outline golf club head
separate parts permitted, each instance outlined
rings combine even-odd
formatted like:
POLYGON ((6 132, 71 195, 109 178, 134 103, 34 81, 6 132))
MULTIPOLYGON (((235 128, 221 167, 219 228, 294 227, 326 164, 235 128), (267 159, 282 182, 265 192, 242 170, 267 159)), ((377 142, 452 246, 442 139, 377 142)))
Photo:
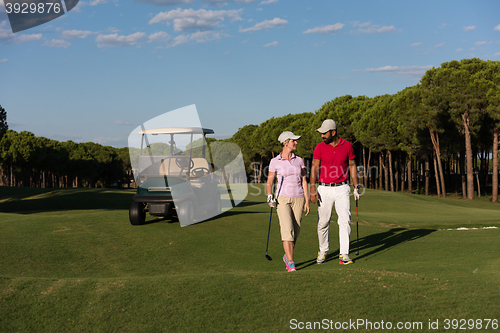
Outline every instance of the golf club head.
POLYGON ((266 253, 266 259, 270 261, 273 259, 266 253))

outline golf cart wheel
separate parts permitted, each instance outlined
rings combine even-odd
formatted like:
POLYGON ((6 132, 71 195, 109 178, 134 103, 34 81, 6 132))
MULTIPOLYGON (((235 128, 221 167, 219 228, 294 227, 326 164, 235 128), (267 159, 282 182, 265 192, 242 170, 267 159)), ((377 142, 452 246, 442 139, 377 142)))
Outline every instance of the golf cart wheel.
POLYGON ((220 214, 222 210, 222 201, 220 195, 220 193, 217 193, 216 198, 214 203, 214 207, 211 209, 211 213, 215 216, 220 214))
POLYGON ((132 225, 141 225, 145 223, 146 213, 144 209, 144 204, 133 201, 130 206, 129 213, 129 219, 132 225))
POLYGON ((184 224, 190 224, 193 222, 194 218, 194 207, 192 201, 188 200, 179 204, 178 215, 179 221, 183 223, 184 224))

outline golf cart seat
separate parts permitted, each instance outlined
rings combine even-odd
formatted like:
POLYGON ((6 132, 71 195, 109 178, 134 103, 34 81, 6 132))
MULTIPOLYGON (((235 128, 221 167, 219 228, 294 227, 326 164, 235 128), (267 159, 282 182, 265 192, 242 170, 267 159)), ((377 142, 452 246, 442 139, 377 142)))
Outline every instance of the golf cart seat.
POLYGON ((160 176, 186 176, 187 174, 189 162, 189 156, 183 157, 167 157, 163 159, 159 169, 160 176))
POLYGON ((191 177, 196 178, 202 177, 206 175, 210 172, 210 167, 208 161, 204 158, 193 158, 194 165, 192 169, 191 170, 191 177))
POLYGON ((208 161, 204 158, 193 158, 194 165, 191 171, 190 178, 191 176, 191 185, 196 188, 202 188, 206 182, 207 178, 208 177, 203 177, 208 175, 211 171, 208 161))

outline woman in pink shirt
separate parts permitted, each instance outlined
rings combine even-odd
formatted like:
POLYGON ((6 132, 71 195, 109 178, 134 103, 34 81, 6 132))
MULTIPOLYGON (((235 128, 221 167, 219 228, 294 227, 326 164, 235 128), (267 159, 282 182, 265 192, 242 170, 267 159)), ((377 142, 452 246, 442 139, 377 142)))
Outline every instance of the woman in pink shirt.
POLYGON ((277 212, 280 223, 280 228, 283 245, 285 253, 283 259, 286 265, 287 271, 296 271, 294 260, 293 253, 300 230, 300 226, 302 218, 302 211, 309 213, 310 208, 305 166, 302 158, 297 156, 293 152, 297 146, 297 141, 300 137, 288 131, 284 131, 278 138, 283 147, 282 153, 272 159, 270 163, 266 188, 268 196, 267 202, 272 207, 277 203, 277 212), (272 196, 272 187, 274 180, 276 174, 278 186, 276 190, 277 196, 276 201, 272 196))

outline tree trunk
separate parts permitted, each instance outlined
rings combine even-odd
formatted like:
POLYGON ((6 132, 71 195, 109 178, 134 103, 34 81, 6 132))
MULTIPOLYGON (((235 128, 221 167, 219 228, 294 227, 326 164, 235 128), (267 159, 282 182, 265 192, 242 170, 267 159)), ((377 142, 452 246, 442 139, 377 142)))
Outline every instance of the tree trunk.
POLYGON ((400 160, 401 178, 401 193, 404 193, 405 185, 405 177, 406 173, 405 171, 405 167, 402 160, 401 156, 400 155, 400 160))
POLYGON ((497 203, 498 199, 498 186, 499 188, 498 179, 498 164, 499 132, 499 128, 495 127, 494 131, 493 144, 492 165, 493 163, 492 176, 492 201, 497 203))
POLYGON ((460 157, 459 161, 460 165, 460 171, 462 187, 462 195, 465 200, 467 197, 467 191, 465 169, 465 151, 461 151, 460 153, 460 157))
POLYGON ((388 175, 388 168, 386 162, 386 156, 384 156, 384 154, 381 150, 379 157, 380 163, 383 169, 384 173, 384 182, 382 182, 382 180, 381 178, 380 185, 381 189, 383 189, 387 191, 389 190, 388 175), (381 183, 384 183, 383 188, 381 183))
POLYGON ((438 168, 437 163, 436 154, 433 154, 434 164, 435 177, 436 181, 437 196, 440 197, 441 195, 441 191, 439 177, 438 168))
POLYGON ((417 181, 416 188, 416 194, 420 194, 421 190, 421 179, 423 175, 423 165, 417 158, 416 160, 416 165, 415 163, 416 171, 416 176, 417 174, 416 181, 417 181))
POLYGON ((368 184, 367 183, 367 172, 366 155, 365 149, 363 146, 363 183, 365 188, 367 188, 368 184))
POLYGON ((398 157, 395 169, 395 192, 398 192, 399 190, 399 173, 400 175, 399 168, 400 170, 399 166, 400 160, 399 155, 400 157, 401 152, 398 152, 398 157))
POLYGON ((453 163, 454 187, 455 195, 458 199, 458 166, 457 168, 458 162, 458 154, 453 154, 453 163))
POLYGON ((425 195, 428 196, 429 194, 429 162, 427 158, 425 161, 425 195))
POLYGON ((408 193, 412 193, 412 169, 411 160, 411 156, 412 155, 408 154, 408 163, 407 167, 408 177, 408 193))
POLYGON ((480 182, 479 177, 479 173, 480 172, 476 173, 476 177, 478 188, 478 197, 481 198, 480 189, 480 182))
POLYGON ((473 161, 472 150, 471 137, 469 125, 469 113, 468 111, 462 114, 462 118, 464 127, 465 141, 466 156, 467 188, 467 200, 474 200, 474 192, 473 175, 474 177, 473 170, 473 161))
MULTIPOLYGON (((442 165, 441 160, 440 149, 439 140, 439 136, 437 132, 435 132, 429 127, 430 134, 432 143, 433 143, 434 149, 436 153, 437 165, 439 173, 439 176, 441 183, 442 196, 446 198, 446 190, 444 177, 442 165)), ((436 173, 436 177, 437 179, 437 175, 436 173)))
POLYGON ((367 171, 368 171, 367 176, 367 184, 370 184, 372 178, 371 173, 370 163, 371 157, 371 149, 369 149, 368 157, 367 168, 368 168, 367 171))
POLYGON ((390 186, 392 192, 394 192, 394 186, 393 167, 392 158, 392 154, 390 150, 387 151, 389 167, 390 186))

